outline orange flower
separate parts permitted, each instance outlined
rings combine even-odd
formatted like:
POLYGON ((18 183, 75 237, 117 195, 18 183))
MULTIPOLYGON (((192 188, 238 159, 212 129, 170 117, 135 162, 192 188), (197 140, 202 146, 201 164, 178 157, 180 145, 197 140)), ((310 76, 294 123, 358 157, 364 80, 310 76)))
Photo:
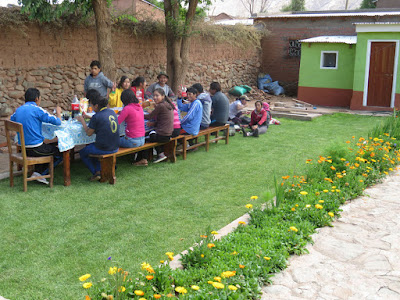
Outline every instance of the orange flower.
POLYGON ((156 299, 160 299, 162 296, 159 294, 155 294, 152 296, 156 299))
POLYGON ((147 275, 146 278, 147 280, 151 280, 155 277, 152 275, 147 275))
POLYGON ((246 267, 243 265, 239 264, 239 268, 244 269, 246 267))
POLYGON ((215 244, 211 243, 210 243, 206 245, 208 246, 207 247, 211 249, 211 248, 215 247, 215 244))

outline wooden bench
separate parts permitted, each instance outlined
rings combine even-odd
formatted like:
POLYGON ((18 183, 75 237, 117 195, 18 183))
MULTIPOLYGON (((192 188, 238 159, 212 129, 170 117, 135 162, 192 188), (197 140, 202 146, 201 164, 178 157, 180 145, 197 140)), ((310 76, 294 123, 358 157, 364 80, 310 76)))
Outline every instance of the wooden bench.
POLYGON ((206 129, 202 130, 201 129, 197 135, 181 135, 176 138, 178 139, 182 139, 182 150, 175 150, 182 155, 183 159, 186 160, 187 151, 193 149, 197 148, 201 146, 205 146, 205 150, 208 151, 210 143, 218 143, 219 140, 225 140, 225 144, 228 144, 229 140, 229 124, 217 127, 210 127, 206 129), (192 139, 196 140, 194 144, 188 146, 188 140, 192 140, 192 139), (198 137, 205 136, 205 140, 201 142, 198 142, 198 137), (220 131, 225 132, 221 136, 219 135, 220 131), (215 133, 215 138, 211 138, 213 133, 215 133))
POLYGON ((172 162, 176 162, 176 148, 178 139, 182 136, 177 136, 179 137, 171 138, 169 142, 165 143, 145 143, 143 146, 134 148, 121 148, 116 152, 111 154, 101 155, 90 155, 91 157, 95 157, 100 160, 101 170, 101 177, 100 182, 107 182, 107 181, 111 184, 115 184, 116 180, 115 170, 116 162, 116 157, 122 156, 139 152, 145 150, 151 149, 155 147, 163 145, 164 147, 164 152, 168 159, 172 162))

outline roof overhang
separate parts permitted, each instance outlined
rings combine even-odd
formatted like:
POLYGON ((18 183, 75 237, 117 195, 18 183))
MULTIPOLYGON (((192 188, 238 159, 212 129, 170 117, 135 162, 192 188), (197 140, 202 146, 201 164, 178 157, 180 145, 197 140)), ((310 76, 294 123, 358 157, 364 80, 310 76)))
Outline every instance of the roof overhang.
POLYGON ((396 22, 376 22, 372 23, 353 23, 356 27, 356 32, 365 32, 363 33, 370 32, 400 32, 400 23, 396 22))
POLYGON ((305 43, 340 43, 352 45, 357 43, 357 36, 319 36, 317 37, 316 37, 300 40, 300 42, 305 43))

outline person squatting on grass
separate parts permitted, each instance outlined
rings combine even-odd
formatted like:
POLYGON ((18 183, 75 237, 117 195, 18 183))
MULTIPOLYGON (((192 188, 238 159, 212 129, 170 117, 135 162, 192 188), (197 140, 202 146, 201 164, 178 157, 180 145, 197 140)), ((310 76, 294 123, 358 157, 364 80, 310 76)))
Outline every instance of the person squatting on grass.
POLYGON ((211 111, 212 101, 210 96, 208 93, 204 92, 203 86, 199 83, 195 83, 192 87, 196 89, 198 91, 197 95, 197 99, 202 103, 203 109, 202 118, 200 126, 200 130, 207 129, 210 125, 211 121, 210 116, 211 118, 211 111))
POLYGON ((145 142, 145 135, 144 114, 143 109, 135 95, 133 91, 129 89, 127 89, 122 92, 121 97, 121 101, 124 106, 118 117, 118 123, 120 124, 125 121, 126 123, 125 136, 120 137, 119 146, 125 148, 131 148, 143 146, 145 142))
MULTIPOLYGON (((53 155, 54 157, 54 166, 58 165, 62 160, 62 156, 59 151, 54 140, 48 140, 43 137, 42 132, 42 122, 50 123, 54 125, 61 125, 61 108, 56 105, 56 116, 50 115, 47 111, 40 107, 41 99, 40 91, 35 88, 29 88, 25 93, 25 104, 19 107, 10 118, 11 121, 17 122, 23 124, 23 129, 27 156, 37 157, 53 155)), ((35 165, 35 170, 31 177, 35 177, 48 174, 49 170, 48 169, 47 164, 35 165)), ((39 179, 40 182, 48 184, 47 179, 39 179)), ((18 144, 21 145, 19 134, 18 135, 18 144)))
POLYGON ((88 127, 83 117, 79 115, 75 118, 80 122, 81 122, 86 133, 89 136, 96 133, 96 139, 94 143, 88 145, 80 151, 80 155, 81 159, 88 168, 92 174, 90 178, 91 181, 96 181, 101 179, 100 170, 100 163, 98 159, 90 156, 91 154, 96 155, 103 155, 117 152, 119 147, 119 126, 117 116, 113 110, 107 108, 108 100, 100 95, 100 93, 89 90, 88 93, 89 97, 89 101, 92 105, 95 113, 91 119, 88 127))
POLYGON ((241 117, 243 114, 243 109, 247 107, 247 102, 250 101, 246 95, 242 95, 236 100, 234 102, 230 104, 229 109, 229 120, 238 125, 242 124, 241 117))
MULTIPOLYGON (((146 138, 148 142, 154 142, 165 143, 169 141, 173 133, 174 127, 174 111, 175 107, 169 98, 165 94, 163 89, 159 88, 154 90, 153 97, 156 105, 154 110, 149 114, 144 116, 145 119, 150 120, 154 120, 154 122, 148 120, 148 126, 154 126, 154 130, 150 131, 148 138, 146 138)), ((141 166, 146 166, 148 163, 148 155, 146 151, 141 151, 138 155, 141 159, 134 165, 141 166)), ((158 158, 153 163, 157 163, 167 159, 163 151, 163 146, 155 147, 158 154, 158 158)))
POLYGON ((104 96, 107 100, 109 91, 114 87, 114 83, 104 75, 101 71, 101 66, 100 62, 95 60, 91 62, 90 66, 91 70, 91 74, 85 79, 84 84, 84 96, 86 97, 87 92, 92 89, 97 90, 103 98, 104 96))
POLYGON ((260 133, 261 134, 264 134, 267 130, 269 125, 270 117, 270 116, 267 111, 263 109, 263 105, 262 101, 256 101, 255 104, 255 109, 251 114, 251 122, 247 125, 243 125, 242 128, 243 136, 245 137, 249 136, 258 137, 260 133), (248 126, 251 130, 251 132, 246 132, 245 128, 247 128, 248 126))
POLYGON ((185 134, 196 135, 199 133, 203 112, 203 108, 201 102, 197 99, 197 95, 198 91, 195 88, 191 87, 187 89, 187 95, 189 104, 183 104, 182 98, 178 98, 177 102, 179 110, 183 111, 187 113, 181 121, 181 128, 182 126, 181 134, 185 134))

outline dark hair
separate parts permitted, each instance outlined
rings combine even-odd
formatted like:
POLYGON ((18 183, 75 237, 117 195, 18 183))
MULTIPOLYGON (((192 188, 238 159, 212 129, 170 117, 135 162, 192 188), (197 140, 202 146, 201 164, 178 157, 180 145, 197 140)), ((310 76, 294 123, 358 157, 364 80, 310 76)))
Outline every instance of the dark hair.
POLYGON ((128 80, 128 77, 124 75, 123 75, 120 80, 117 86, 118 88, 122 88, 122 85, 127 78, 128 80))
POLYGON ((203 87, 200 83, 196 83, 191 86, 196 89, 199 93, 203 93, 204 91, 203 87))
POLYGON ((40 91, 38 89, 34 88, 28 88, 26 92, 25 93, 25 102, 33 102, 38 98, 40 97, 40 91))
POLYGON ((219 83, 217 82, 212 82, 210 85, 210 90, 216 90, 217 92, 221 91, 221 87, 219 83))
POLYGON ((188 93, 198 94, 198 90, 197 89, 193 87, 189 87, 187 90, 188 93))
POLYGON ((100 96, 95 98, 91 102, 93 106, 97 104, 99 109, 101 109, 105 107, 107 107, 108 103, 108 99, 104 97, 100 96))
POLYGON ((95 60, 91 62, 90 66, 92 69, 95 65, 96 66, 100 69, 101 69, 101 65, 99 61, 95 60))
POLYGON ((132 90, 128 89, 126 90, 124 90, 121 94, 121 100, 124 106, 126 106, 131 103, 139 103, 139 101, 136 96, 134 92, 132 90))
POLYGON ((146 81, 144 77, 140 76, 136 78, 132 81, 132 82, 131 86, 134 87, 139 87, 141 83, 144 83, 146 81))
POLYGON ((155 89, 153 93, 154 95, 154 92, 158 92, 161 96, 163 96, 166 102, 169 103, 170 107, 174 110, 175 108, 174 104, 172 102, 169 98, 165 93, 165 92, 162 88, 158 88, 156 89, 155 89))
POLYGON ((101 97, 100 93, 96 90, 95 89, 92 89, 88 90, 86 94, 86 98, 88 99, 90 103, 94 105, 93 102, 94 99, 97 98, 101 97))
POLYGON ((261 107, 262 110, 263 108, 263 102, 261 100, 257 100, 255 103, 255 107, 257 103, 260 103, 261 107))

